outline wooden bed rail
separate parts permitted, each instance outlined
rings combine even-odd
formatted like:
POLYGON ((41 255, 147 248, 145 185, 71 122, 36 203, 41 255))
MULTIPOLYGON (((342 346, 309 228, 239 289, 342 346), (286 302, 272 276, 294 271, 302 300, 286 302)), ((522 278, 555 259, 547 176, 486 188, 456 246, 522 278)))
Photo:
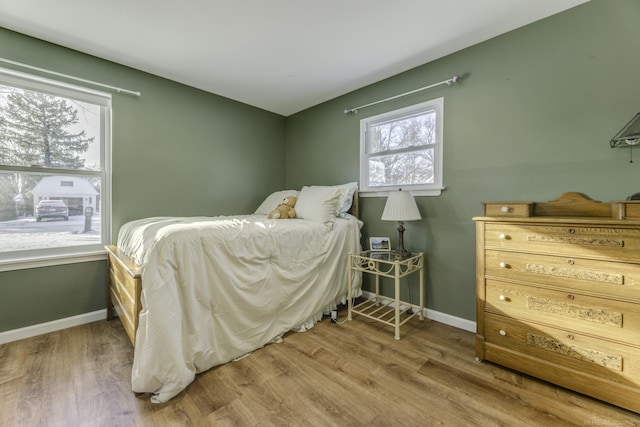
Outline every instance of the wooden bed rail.
POLYGON ((140 266, 137 265, 114 245, 105 246, 107 252, 109 268, 108 279, 108 297, 107 320, 113 320, 113 310, 115 309, 132 343, 135 347, 135 337, 138 324, 138 317, 141 306, 140 298, 141 288, 141 277, 140 266))

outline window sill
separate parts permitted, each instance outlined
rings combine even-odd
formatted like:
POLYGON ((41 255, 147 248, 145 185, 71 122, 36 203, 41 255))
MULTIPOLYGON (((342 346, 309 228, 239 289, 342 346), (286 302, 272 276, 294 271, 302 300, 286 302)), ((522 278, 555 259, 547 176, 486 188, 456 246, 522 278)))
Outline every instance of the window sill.
POLYGON ((19 270, 60 265, 87 262, 105 260, 107 259, 106 252, 105 250, 81 253, 74 254, 56 255, 45 257, 19 259, 17 260, 12 260, 0 261, 0 272, 19 270))
MULTIPOLYGON (((429 196, 440 196, 445 187, 440 188, 425 190, 410 190, 414 197, 429 196)), ((374 191, 361 190, 357 193, 361 197, 387 197, 390 191, 396 191, 396 189, 391 189, 383 191, 374 190, 374 191)))

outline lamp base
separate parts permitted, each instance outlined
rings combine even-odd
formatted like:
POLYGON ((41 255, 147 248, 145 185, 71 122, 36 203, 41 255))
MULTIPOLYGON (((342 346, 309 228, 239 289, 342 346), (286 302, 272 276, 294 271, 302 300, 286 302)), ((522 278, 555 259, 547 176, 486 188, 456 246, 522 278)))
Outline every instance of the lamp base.
POLYGON ((403 240, 403 234, 405 230, 403 226, 404 221, 398 221, 399 225, 397 229, 399 233, 398 247, 390 253, 396 258, 406 258, 410 256, 411 252, 407 251, 404 247, 403 240))
POLYGON ((402 259, 409 258, 412 254, 412 253, 403 248, 403 249, 398 248, 398 249, 393 250, 391 253, 394 258, 398 259, 402 259))

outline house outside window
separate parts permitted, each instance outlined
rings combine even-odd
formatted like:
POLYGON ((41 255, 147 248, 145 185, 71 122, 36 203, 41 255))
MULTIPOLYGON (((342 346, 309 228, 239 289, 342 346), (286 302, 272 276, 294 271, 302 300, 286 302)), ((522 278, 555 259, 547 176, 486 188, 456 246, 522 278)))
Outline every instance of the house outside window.
POLYGON ((110 192, 111 95, 94 90, 0 68, 0 271, 98 259, 104 259, 104 246, 110 239, 110 192), (90 219, 90 228, 86 226, 85 209, 95 212, 90 219))
POLYGON ((365 196, 382 196, 393 190, 401 189, 412 191, 414 195, 421 196, 440 195, 443 188, 442 177, 442 149, 443 97, 423 103, 363 119, 360 123, 361 154, 360 159, 360 195, 365 196))

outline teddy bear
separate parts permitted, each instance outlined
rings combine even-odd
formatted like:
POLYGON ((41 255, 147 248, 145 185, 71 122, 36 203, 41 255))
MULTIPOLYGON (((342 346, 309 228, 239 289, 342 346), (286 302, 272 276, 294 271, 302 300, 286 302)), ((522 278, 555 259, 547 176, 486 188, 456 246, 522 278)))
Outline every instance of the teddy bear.
POLYGON ((293 196, 286 196, 282 201, 275 209, 268 214, 268 219, 277 219, 296 218, 296 213, 294 207, 297 201, 297 197, 293 196))

